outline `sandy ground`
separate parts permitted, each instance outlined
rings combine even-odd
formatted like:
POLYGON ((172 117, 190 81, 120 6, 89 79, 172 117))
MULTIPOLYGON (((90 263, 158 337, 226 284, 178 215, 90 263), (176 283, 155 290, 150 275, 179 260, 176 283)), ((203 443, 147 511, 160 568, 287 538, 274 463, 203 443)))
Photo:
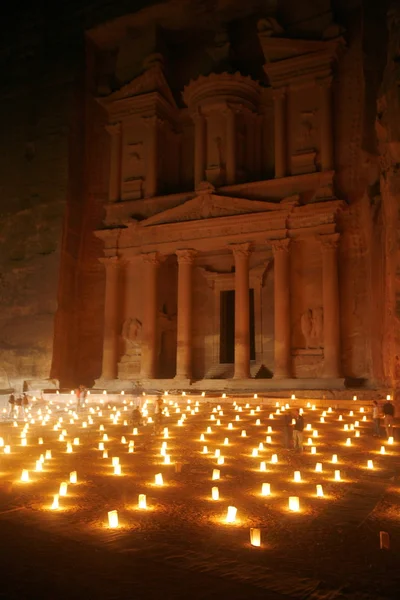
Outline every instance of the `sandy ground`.
MULTIPOLYGON (((152 425, 143 426, 135 436, 124 407, 101 407, 102 417, 94 404, 70 424, 72 416, 54 406, 47 425, 41 425, 36 406, 31 412, 35 420, 26 432, 27 447, 20 445, 24 421, 1 423, 0 434, 11 447, 11 454, 0 454, 0 526, 2 545, 0 599, 52 598, 265 598, 275 600, 293 598, 314 600, 398 598, 400 545, 398 459, 398 442, 390 445, 372 436, 371 422, 362 420, 358 401, 352 417, 346 409, 340 422, 338 410, 326 414, 324 423, 320 422, 322 411, 305 407, 305 422, 318 430, 318 438, 305 430, 303 454, 282 448, 281 415, 268 416, 276 407, 242 407, 241 413, 231 403, 222 405, 223 415, 211 412, 218 404, 200 404, 198 413, 190 414, 186 399, 179 399, 180 414, 172 404, 163 424, 169 431, 169 439, 154 434, 152 425), (68 481, 70 471, 78 471, 78 484, 69 486, 67 496, 60 498, 60 510, 49 510, 61 481, 68 481), (261 548, 250 546, 249 528, 261 528, 261 548), (118 509, 120 528, 108 529, 107 511, 118 509), (110 440, 104 442, 110 458, 104 459, 98 445, 104 433, 98 429, 102 423, 110 440), (379 549, 379 531, 390 533, 391 550, 379 549), (35 472, 36 460, 49 448, 53 457, 43 463, 43 472, 35 472), (301 511, 295 514, 288 510, 288 497, 299 496, 301 511), (237 507, 237 523, 224 522, 229 505, 237 507), (112 456, 119 456, 122 475, 113 475, 112 456), (164 441, 172 464, 167 466, 159 452, 164 441), (138 494, 146 494, 148 509, 138 510, 138 494), (271 483, 271 496, 261 496, 262 482, 271 483), (21 469, 29 469, 30 482, 20 482, 21 469), (220 500, 211 500, 211 487, 219 486, 220 500), (164 486, 154 485, 155 473, 163 473, 164 486), (225 462, 218 467, 214 454, 218 447, 225 462), (66 446, 79 436, 79 443, 69 455, 66 446), (214 468, 220 469, 221 479, 212 482, 211 475, 214 468), (324 498, 316 498, 316 484, 323 485, 324 498), (293 482, 294 470, 301 470, 302 483, 293 482), (312 439, 318 453, 311 454, 308 437, 312 439), (340 469, 341 481, 334 481, 334 469, 340 469), (323 473, 315 472, 316 461, 323 464, 323 473), (120 414, 115 425, 109 418, 119 410, 120 414), (182 427, 176 424, 184 412, 187 416, 182 427), (128 453, 128 441, 134 441, 134 453, 128 453), (61 416, 63 420, 57 432, 52 429, 61 416), (366 469, 368 459, 374 461, 374 470, 366 469), (278 454, 278 464, 271 464, 271 455, 278 454), (254 458, 251 450, 265 444, 254 458), (67 432, 63 441, 57 439, 64 428, 67 432), (338 454, 338 464, 331 463, 333 453, 338 454), (344 425, 355 425, 355 430, 344 431, 344 425), (260 471, 260 461, 266 462, 266 472, 260 471), (181 472, 176 472, 176 462, 182 463, 181 472), (381 444, 385 446, 386 455, 380 455, 381 444), (353 445, 344 445, 349 436, 353 445), (205 444, 209 454, 201 453, 205 444)), ((189 408, 194 409, 195 397, 189 408)))

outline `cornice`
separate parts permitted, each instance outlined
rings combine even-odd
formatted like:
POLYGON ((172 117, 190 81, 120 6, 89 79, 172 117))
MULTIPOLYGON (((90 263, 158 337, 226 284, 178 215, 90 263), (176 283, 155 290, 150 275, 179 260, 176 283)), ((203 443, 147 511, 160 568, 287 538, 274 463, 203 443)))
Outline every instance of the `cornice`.
POLYGON ((201 76, 194 80, 184 87, 183 96, 184 102, 191 110, 195 110, 198 106, 208 102, 218 103, 219 102, 236 103, 241 102, 251 109, 255 109, 260 102, 262 90, 260 84, 248 76, 246 77, 238 73, 232 74, 227 73, 217 74, 213 73, 207 76, 201 76))
POLYGON ((154 91, 131 97, 117 100, 108 106, 108 113, 110 121, 119 121, 134 117, 141 117, 150 116, 155 115, 166 118, 174 123, 178 122, 179 116, 178 110, 172 107, 158 91, 154 91))

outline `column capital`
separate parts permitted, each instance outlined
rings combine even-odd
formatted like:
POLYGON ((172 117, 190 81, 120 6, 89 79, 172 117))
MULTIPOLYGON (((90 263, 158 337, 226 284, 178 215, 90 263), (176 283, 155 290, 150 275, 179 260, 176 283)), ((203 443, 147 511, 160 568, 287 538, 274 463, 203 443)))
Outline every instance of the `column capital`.
POLYGON ((324 89, 328 89, 331 88, 333 80, 333 78, 332 76, 328 76, 326 77, 317 79, 317 85, 324 89))
POLYGON ((176 257, 177 255, 178 264, 193 264, 195 258, 197 254, 197 251, 192 249, 181 249, 175 251, 176 257))
POLYGON ((148 264, 157 265, 161 264, 163 257, 157 252, 151 252, 149 253, 142 253, 141 256, 143 261, 148 264))
POLYGON ((244 243, 230 244, 229 247, 232 251, 235 259, 236 260, 240 258, 246 258, 250 256, 252 249, 252 243, 250 242, 246 242, 244 243))
POLYGON ((242 105, 231 103, 226 102, 221 112, 224 116, 231 115, 238 113, 242 110, 242 105))
POLYGON ((289 238, 281 238, 283 239, 271 240, 270 242, 272 249, 274 255, 279 252, 284 252, 288 253, 289 252, 291 239, 289 238))
POLYGON ((286 96, 287 92, 287 88, 285 87, 281 87, 279 88, 274 88, 273 92, 272 93, 272 97, 275 102, 283 100, 286 96))
POLYGON ((106 131, 108 132, 111 137, 114 137, 118 136, 121 132, 121 124, 120 122, 116 122, 118 123, 109 124, 105 126, 106 131))
POLYGON ((117 268, 121 266, 121 261, 119 257, 117 256, 113 256, 109 257, 102 257, 98 259, 106 268, 107 269, 117 268))
POLYGON ((146 117, 142 117, 143 121, 146 126, 150 128, 154 128, 158 125, 163 125, 165 121, 156 115, 146 117))
POLYGON ((322 247, 322 251, 335 251, 338 247, 340 238, 340 234, 338 233, 333 233, 335 234, 324 235, 320 235, 319 238, 322 247))
POLYGON ((199 107, 195 107, 197 108, 191 110, 190 113, 189 112, 191 118, 194 122, 199 121, 201 121, 200 122, 204 120, 204 116, 199 107))

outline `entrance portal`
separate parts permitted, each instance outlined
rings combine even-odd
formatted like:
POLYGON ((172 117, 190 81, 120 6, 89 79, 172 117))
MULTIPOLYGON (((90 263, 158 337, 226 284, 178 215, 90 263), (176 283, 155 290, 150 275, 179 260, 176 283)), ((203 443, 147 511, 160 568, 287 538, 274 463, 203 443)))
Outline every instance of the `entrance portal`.
MULTIPOLYGON (((220 363, 234 363, 235 349, 235 290, 226 290, 220 292, 220 363)), ((254 289, 249 289, 249 326, 250 348, 250 360, 255 360, 255 330, 254 307, 254 289)))

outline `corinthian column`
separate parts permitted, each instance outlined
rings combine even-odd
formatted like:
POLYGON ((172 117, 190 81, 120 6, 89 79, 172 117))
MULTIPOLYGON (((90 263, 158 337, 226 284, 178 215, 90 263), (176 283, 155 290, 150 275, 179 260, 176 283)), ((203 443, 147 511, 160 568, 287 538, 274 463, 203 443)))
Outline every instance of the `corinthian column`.
POLYGON ((195 125, 195 145, 194 168, 194 180, 195 188, 196 190, 205 178, 205 167, 206 153, 205 149, 206 139, 206 122, 204 116, 200 112, 196 112, 192 115, 195 125))
POLYGON ((110 136, 110 155, 109 178, 109 189, 108 196, 109 202, 115 202, 120 199, 121 173, 121 123, 117 123, 106 126, 106 129, 110 136))
POLYGON ((287 143, 286 120, 286 92, 285 88, 279 88, 274 90, 273 94, 274 104, 274 133, 275 155, 275 177, 279 178, 287 176, 287 143))
POLYGON ((332 82, 332 78, 330 77, 319 81, 321 100, 321 164, 322 170, 331 170, 334 168, 333 153, 333 138, 332 115, 332 90, 331 86, 332 82))
POLYGON ((233 185, 236 181, 236 143, 235 120, 235 113, 233 108, 228 107, 226 111, 226 185, 233 185))
POLYGON ((148 129, 146 145, 147 150, 146 153, 146 167, 145 190, 145 195, 147 198, 157 196, 158 162, 158 131, 159 119, 155 116, 144 119, 148 129))
POLYGON ((291 326, 290 303, 290 257, 289 253, 290 243, 290 239, 283 239, 272 242, 272 248, 274 256, 274 310, 275 336, 274 343, 275 361, 274 378, 281 379, 291 377, 291 326))
POLYGON ((192 282, 193 264, 196 253, 194 250, 186 249, 176 251, 178 262, 178 304, 177 327, 177 358, 176 377, 182 379, 192 379, 192 282))
POLYGON ((340 327, 339 304, 339 289, 338 274, 337 251, 339 240, 339 233, 330 235, 321 236, 321 243, 323 270, 323 300, 324 322, 324 377, 335 378, 340 377, 341 373, 340 362, 340 327))
POLYGON ((249 297, 249 260, 251 244, 249 243, 231 245, 235 261, 235 348, 234 379, 250 378, 250 334, 249 330, 250 326, 249 297))
POLYGON ((142 341, 141 356, 141 377, 145 379, 152 379, 156 377, 157 361, 158 350, 157 345, 157 283, 160 260, 158 253, 153 252, 142 255, 144 263, 143 307, 142 341))
POLYGON ((117 257, 99 259, 105 265, 106 275, 104 318, 103 351, 102 370, 102 379, 107 380, 117 379, 118 343, 118 320, 119 298, 119 268, 120 264, 117 257))

